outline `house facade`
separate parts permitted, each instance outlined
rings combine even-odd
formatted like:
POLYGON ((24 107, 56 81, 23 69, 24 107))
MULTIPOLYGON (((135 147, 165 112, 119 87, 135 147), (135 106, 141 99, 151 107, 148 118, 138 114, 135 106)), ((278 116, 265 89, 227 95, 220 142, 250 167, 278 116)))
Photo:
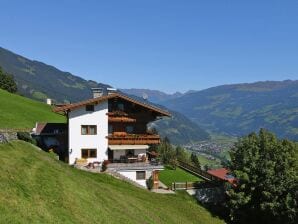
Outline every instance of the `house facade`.
POLYGON ((68 153, 64 150, 69 147, 68 146, 68 125, 64 123, 41 123, 37 122, 35 127, 32 130, 31 135, 36 141, 38 146, 44 150, 47 151, 53 150, 59 157, 60 160, 65 161, 65 157, 68 157, 68 153))
POLYGON ((103 161, 108 159, 107 151, 108 145, 108 141, 106 137, 108 136, 108 118, 106 114, 108 113, 108 102, 104 101, 96 105, 94 105, 92 110, 88 109, 89 105, 82 107, 77 108, 69 111, 68 116, 68 122, 69 144, 69 164, 74 164, 78 158, 79 159, 85 158, 88 162, 103 161))
POLYGON ((79 160, 84 160, 88 163, 101 162, 108 161, 108 169, 115 171, 132 180, 146 187, 146 180, 152 176, 157 182, 158 178, 158 170, 164 169, 161 165, 157 164, 153 161, 148 160, 147 152, 152 146, 160 143, 160 139, 159 135, 152 133, 148 133, 147 124, 163 116, 171 116, 168 112, 144 102, 135 99, 120 93, 112 89, 105 92, 101 89, 93 89, 93 94, 94 98, 80 102, 61 106, 54 109, 55 112, 64 112, 68 119, 68 160, 69 164, 73 165, 79 160))

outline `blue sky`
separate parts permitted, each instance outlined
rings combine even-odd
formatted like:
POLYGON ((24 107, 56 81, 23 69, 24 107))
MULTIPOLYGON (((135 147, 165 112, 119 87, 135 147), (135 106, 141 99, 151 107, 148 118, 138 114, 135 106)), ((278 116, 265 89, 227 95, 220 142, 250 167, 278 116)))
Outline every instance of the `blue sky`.
POLYGON ((1 0, 0 27, 0 46, 32 59, 41 61, 84 78, 110 84, 118 88, 145 88, 156 89, 168 92, 185 91, 192 89, 197 90, 223 84, 269 80, 298 79, 298 1, 294 0, 281 1, 269 0, 232 1, 224 0, 182 0, 178 1, 172 0, 108 0, 104 1, 78 0, 27 1, 1 0))

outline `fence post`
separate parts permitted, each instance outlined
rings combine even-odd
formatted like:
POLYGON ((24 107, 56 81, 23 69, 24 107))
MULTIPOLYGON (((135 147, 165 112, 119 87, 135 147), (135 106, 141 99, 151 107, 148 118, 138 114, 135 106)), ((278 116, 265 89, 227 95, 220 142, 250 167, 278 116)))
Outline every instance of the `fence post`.
POLYGON ((186 182, 186 191, 188 189, 187 182, 186 180, 185 184, 186 182))

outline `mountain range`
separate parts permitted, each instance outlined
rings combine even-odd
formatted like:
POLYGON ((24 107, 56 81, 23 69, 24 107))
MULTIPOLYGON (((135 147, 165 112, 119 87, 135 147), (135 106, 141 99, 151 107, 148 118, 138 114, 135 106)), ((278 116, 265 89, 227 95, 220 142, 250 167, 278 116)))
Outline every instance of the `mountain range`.
POLYGON ((27 97, 43 101, 47 98, 55 99, 58 102, 73 102, 83 100, 91 96, 90 88, 97 87, 109 87, 111 86, 90 80, 85 80, 68 72, 64 72, 54 67, 38 61, 31 60, 0 47, 0 66, 7 72, 13 75, 17 84, 19 93, 27 97))
POLYGON ((162 104, 163 101, 165 101, 178 98, 188 94, 191 93, 198 92, 195 90, 188 90, 188 91, 184 93, 178 92, 178 91, 172 94, 166 93, 158 90, 144 89, 131 88, 129 89, 120 89, 121 91, 131 95, 133 95, 144 98, 151 102, 159 104, 160 103, 162 104))
MULTIPOLYGON (((4 71, 13 75, 18 87, 18 93, 29 98, 45 102, 48 97, 59 103, 76 102, 87 99, 92 97, 91 88, 96 87, 106 88, 111 86, 107 84, 100 83, 90 80, 86 80, 78 76, 76 76, 68 72, 64 72, 50 65, 37 61, 31 60, 22 56, 0 47, 0 65, 4 71)), ((196 123, 190 120, 182 114, 173 110, 171 110, 172 117, 170 118, 159 120, 151 125, 154 125, 162 137, 166 136, 175 144, 185 144, 194 141, 205 140, 209 138, 209 134, 198 126, 196 123)), ((171 98, 162 98, 166 100, 171 98)))
POLYGON ((176 92, 172 94, 165 93, 161 91, 157 90, 145 89, 140 89, 132 88, 130 89, 120 89, 121 91, 131 95, 133 95, 144 98, 151 102, 156 103, 160 103, 160 102, 173 99, 183 96, 183 93, 177 92, 176 92))
MULTIPOLYGON (((124 93, 135 96, 165 107, 170 110, 173 116, 169 119, 164 119, 154 123, 161 135, 170 137, 173 143, 178 144, 183 144, 196 141, 209 139, 209 135, 206 131, 213 133, 235 136, 241 136, 261 128, 266 128, 276 133, 279 137, 283 137, 298 140, 298 81, 292 80, 286 80, 284 81, 270 81, 217 86, 207 89, 199 91, 189 91, 185 93, 180 93, 168 94, 158 90, 142 89, 119 89, 124 93)), ((84 79, 40 62, 31 60, 0 47, 0 66, 7 72, 13 74, 18 86, 19 93, 25 96, 42 101, 48 98, 54 99, 58 102, 74 102, 86 99, 91 97, 90 87, 110 87, 110 85, 84 79)))
POLYGON ((265 128, 276 133, 280 137, 298 140, 298 80, 285 80, 283 81, 266 81, 260 82, 225 85, 214 87, 199 91, 190 91, 183 94, 175 95, 163 94, 159 91, 138 89, 128 90, 122 90, 129 93, 133 93, 139 96, 147 95, 149 99, 156 100, 160 104, 170 109, 172 109, 181 113, 204 129, 212 133, 221 134, 240 137, 253 131, 257 131, 261 128, 265 128), (163 99, 155 97, 156 93, 165 96, 163 99))
POLYGON ((276 133, 280 137, 298 140, 298 81, 286 80, 284 81, 269 81, 244 84, 225 85, 211 88, 187 94, 177 98, 164 101, 159 103, 169 108, 177 110, 205 129, 213 132, 226 134, 236 136, 241 136, 257 130, 261 128, 265 128, 276 133))

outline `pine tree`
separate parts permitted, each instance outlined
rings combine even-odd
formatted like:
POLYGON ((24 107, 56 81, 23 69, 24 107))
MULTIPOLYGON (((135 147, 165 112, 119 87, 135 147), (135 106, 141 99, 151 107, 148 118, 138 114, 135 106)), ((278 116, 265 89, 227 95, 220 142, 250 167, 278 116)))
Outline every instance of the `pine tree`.
POLYGON ((158 152, 161 160, 164 164, 169 165, 175 170, 178 164, 177 157, 176 158, 176 153, 168 138, 166 136, 161 142, 161 143, 158 148, 158 152))
POLYGON ((0 88, 9 91, 7 92, 15 93, 17 90, 17 86, 13 78, 13 76, 8 74, 3 71, 1 67, 0 68, 0 88))
POLYGON ((193 151, 191 154, 191 161, 194 166, 200 169, 201 169, 201 166, 199 160, 197 156, 193 151))
POLYGON ((190 161, 189 154, 186 152, 187 151, 180 146, 177 146, 176 149, 176 156, 178 161, 181 161, 186 163, 190 163, 190 161))

